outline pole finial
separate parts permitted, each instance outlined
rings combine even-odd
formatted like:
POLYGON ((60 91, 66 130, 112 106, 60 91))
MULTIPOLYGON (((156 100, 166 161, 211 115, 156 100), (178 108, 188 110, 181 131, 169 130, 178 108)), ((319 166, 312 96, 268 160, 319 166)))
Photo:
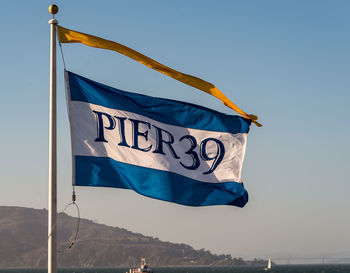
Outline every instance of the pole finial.
POLYGON ((49 8, 49 12, 54 15, 58 12, 59 9, 58 6, 53 4, 54 5, 50 5, 49 8))

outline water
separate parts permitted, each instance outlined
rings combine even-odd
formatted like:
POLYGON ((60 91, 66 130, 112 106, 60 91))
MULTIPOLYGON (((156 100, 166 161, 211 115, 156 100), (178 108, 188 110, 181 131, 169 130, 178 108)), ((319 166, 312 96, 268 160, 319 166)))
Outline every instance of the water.
MULTIPOLYGON (((268 271, 264 271, 263 267, 192 267, 170 268, 165 267, 157 268, 153 268, 154 273, 261 273, 265 272, 272 273, 350 273, 350 265, 287 265, 285 266, 276 266, 268 271)), ((115 268, 111 269, 105 268, 93 268, 91 269, 59 269, 57 273, 125 273, 129 268, 115 268)), ((48 269, 0 269, 0 273, 46 273, 48 269)))

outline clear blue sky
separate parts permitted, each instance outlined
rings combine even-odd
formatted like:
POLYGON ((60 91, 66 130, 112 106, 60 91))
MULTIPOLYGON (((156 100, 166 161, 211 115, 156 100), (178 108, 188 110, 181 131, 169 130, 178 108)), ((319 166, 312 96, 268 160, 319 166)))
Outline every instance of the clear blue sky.
MULTIPOLYGON (((77 188, 78 200, 83 217, 107 224, 158 237, 162 240, 187 243, 197 248, 205 248, 217 253, 226 253, 245 258, 258 257, 350 257, 350 208, 349 149, 350 127, 347 115, 350 103, 350 34, 350 1, 184 1, 55 1, 60 9, 57 18, 60 25, 122 43, 180 71, 200 77, 213 83, 246 112, 258 115, 263 127, 252 126, 249 136, 243 171, 243 180, 251 198, 245 208, 223 207, 192 208, 146 198, 130 191, 114 189, 77 188)), ((0 103, 1 139, 0 176, 1 182, 0 205, 13 205, 40 208, 47 207, 48 170, 49 30, 48 7, 51 1, 8 1, 0 2, 1 49, 0 54, 0 103)), ((119 54, 75 44, 62 46, 69 70, 120 89, 200 104, 227 113, 233 112, 214 98, 147 68, 119 54)), ((59 185, 58 202, 60 211, 69 202, 71 191, 71 165, 69 128, 64 97, 62 59, 58 58, 59 185)))

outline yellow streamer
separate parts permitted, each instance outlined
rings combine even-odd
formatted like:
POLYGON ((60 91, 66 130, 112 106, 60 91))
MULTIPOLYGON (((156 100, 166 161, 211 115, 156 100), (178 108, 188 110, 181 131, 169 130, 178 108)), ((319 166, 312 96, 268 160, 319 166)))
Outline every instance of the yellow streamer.
POLYGON ((222 101, 226 106, 234 110, 246 118, 251 120, 259 127, 263 126, 257 122, 258 117, 254 115, 246 113, 232 102, 218 89, 212 84, 199 78, 186 74, 180 72, 170 68, 136 51, 118 43, 97 37, 92 35, 86 34, 61 27, 62 26, 57 26, 59 39, 61 43, 81 43, 93 47, 112 50, 122 54, 143 64, 148 67, 153 69, 166 75, 186 84, 208 93, 222 101))

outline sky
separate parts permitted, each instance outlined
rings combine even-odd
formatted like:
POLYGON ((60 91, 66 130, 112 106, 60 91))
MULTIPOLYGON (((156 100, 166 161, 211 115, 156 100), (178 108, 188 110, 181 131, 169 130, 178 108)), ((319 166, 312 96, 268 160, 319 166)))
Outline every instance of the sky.
MULTIPOLYGON (((0 5, 0 27, 2 36, 0 49, 0 121, 2 126, 0 148, 0 205, 44 208, 48 206, 49 44, 50 31, 48 6, 54 2, 60 9, 56 17, 60 25, 121 43, 179 71, 199 77, 213 83, 228 97, 246 112, 258 115, 263 128, 252 125, 249 133, 242 178, 250 199, 244 208, 221 206, 193 208, 147 198, 129 190, 81 187, 76 189, 81 216, 99 223, 116 226, 171 242, 188 244, 198 249, 205 248, 216 254, 228 254, 246 259, 271 257, 281 263, 289 258, 300 262, 304 259, 350 257, 350 217, 349 142, 350 128, 347 116, 350 103, 350 50, 350 1, 312 1, 314 0, 218 1, 191 0, 163 1, 19 1, 1 0, 0 5)), ((215 98, 148 68, 118 53, 91 48, 80 44, 62 45, 67 70, 122 90, 194 103, 229 114, 235 114, 215 98)), ((62 211, 71 198, 71 158, 69 126, 65 101, 62 57, 58 55, 58 210, 62 211)), ((76 215, 74 210, 67 212, 76 215)))

